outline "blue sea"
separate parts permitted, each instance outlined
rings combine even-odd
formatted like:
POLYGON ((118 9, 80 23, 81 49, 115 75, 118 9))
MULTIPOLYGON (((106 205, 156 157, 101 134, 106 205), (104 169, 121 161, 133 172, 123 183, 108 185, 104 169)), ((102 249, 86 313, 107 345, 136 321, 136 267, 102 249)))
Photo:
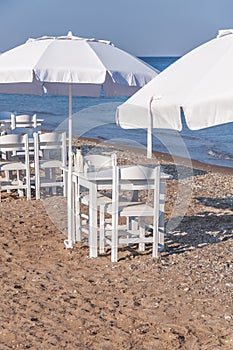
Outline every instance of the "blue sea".
MULTIPOLYGON (((184 121, 182 133, 170 130, 161 130, 155 129, 153 133, 153 150, 173 154, 171 155, 186 157, 210 164, 229 167, 233 168, 233 123, 231 123, 197 131, 192 131, 188 129, 184 121)), ((115 124, 115 111, 117 106, 128 99, 125 97, 120 97, 108 98, 101 96, 100 98, 80 97, 73 97, 73 135, 100 139, 104 142, 110 140, 117 143, 146 148, 146 131, 142 129, 140 130, 126 130, 121 128, 115 124)), ((43 118, 44 122, 43 127, 50 130, 68 130, 67 124, 68 110, 68 97, 50 96, 46 95, 40 96, 18 95, 0 95, 0 111, 10 111, 20 113, 37 113, 38 117, 43 118)), ((142 60, 161 71, 177 60, 179 57, 141 57, 142 60)))

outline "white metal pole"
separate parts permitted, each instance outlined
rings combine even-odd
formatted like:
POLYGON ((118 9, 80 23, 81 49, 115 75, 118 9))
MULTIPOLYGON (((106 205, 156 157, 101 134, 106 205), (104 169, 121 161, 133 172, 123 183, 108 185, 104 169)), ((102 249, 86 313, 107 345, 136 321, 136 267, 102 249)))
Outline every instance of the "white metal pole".
POLYGON ((73 201, 72 196, 72 83, 70 83, 69 86, 69 109, 68 130, 68 177, 67 182, 68 180, 67 193, 67 208, 68 230, 68 238, 65 242, 66 248, 73 248, 74 238, 73 226, 72 213, 72 205, 73 201))
POLYGON ((147 158, 152 158, 152 138, 153 122, 153 118, 152 114, 151 105, 153 100, 153 96, 150 100, 149 105, 149 124, 147 130, 147 158))

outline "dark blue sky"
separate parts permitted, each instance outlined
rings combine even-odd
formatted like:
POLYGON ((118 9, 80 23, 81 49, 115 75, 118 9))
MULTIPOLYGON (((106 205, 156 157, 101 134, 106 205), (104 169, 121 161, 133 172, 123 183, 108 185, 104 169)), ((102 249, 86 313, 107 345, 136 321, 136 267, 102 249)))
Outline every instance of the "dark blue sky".
POLYGON ((233 0, 102 0, 0 0, 0 52, 3 52, 26 41, 28 37, 36 37, 44 35, 65 35, 70 29, 76 36, 92 37, 110 40, 117 46, 133 54, 140 56, 180 56, 197 46, 215 37, 219 29, 233 28, 233 0))

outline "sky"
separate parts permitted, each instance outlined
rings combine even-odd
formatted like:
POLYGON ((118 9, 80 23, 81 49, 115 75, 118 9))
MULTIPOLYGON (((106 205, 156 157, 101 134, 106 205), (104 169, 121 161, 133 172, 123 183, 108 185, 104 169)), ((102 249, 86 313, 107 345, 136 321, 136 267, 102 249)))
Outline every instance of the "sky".
POLYGON ((70 30, 77 36, 109 40, 122 49, 137 56, 181 56, 201 44, 215 37, 220 29, 233 28, 233 0, 0 0, 0 53, 24 43, 30 37, 39 37, 45 35, 55 36, 66 35, 70 30))

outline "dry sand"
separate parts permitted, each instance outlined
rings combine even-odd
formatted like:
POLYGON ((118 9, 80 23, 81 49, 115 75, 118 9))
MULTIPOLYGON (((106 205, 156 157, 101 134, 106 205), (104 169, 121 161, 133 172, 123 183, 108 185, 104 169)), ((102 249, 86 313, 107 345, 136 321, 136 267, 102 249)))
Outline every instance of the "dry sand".
MULTIPOLYGON (((197 162, 193 163, 193 176, 190 175, 190 164, 181 159, 175 161, 181 165, 175 166, 167 155, 156 154, 165 171, 173 175, 173 180, 167 181, 166 205, 165 216, 167 233, 165 250, 158 259, 152 259, 150 246, 145 252, 139 253, 136 247, 125 247, 119 251, 119 263, 110 263, 110 250, 96 259, 89 259, 87 243, 76 244, 72 250, 65 250, 63 242, 66 235, 58 229, 65 226, 64 221, 52 223, 52 214, 48 216, 43 201, 27 201, 12 194, 3 194, 1 206, 0 269, 1 282, 0 296, 1 300, 0 313, 0 349, 41 349, 45 350, 56 349, 127 349, 140 350, 146 349, 165 350, 184 349, 188 350, 205 349, 233 349, 233 172, 228 169, 206 166, 197 162), (179 211, 174 211, 174 207, 184 208, 188 201, 189 204, 183 218, 179 216, 179 211)), ((144 157, 139 153, 131 153, 123 148, 120 157, 123 164, 130 160, 136 162, 144 157)), ((60 218, 60 206, 53 205, 53 209, 60 218)))

